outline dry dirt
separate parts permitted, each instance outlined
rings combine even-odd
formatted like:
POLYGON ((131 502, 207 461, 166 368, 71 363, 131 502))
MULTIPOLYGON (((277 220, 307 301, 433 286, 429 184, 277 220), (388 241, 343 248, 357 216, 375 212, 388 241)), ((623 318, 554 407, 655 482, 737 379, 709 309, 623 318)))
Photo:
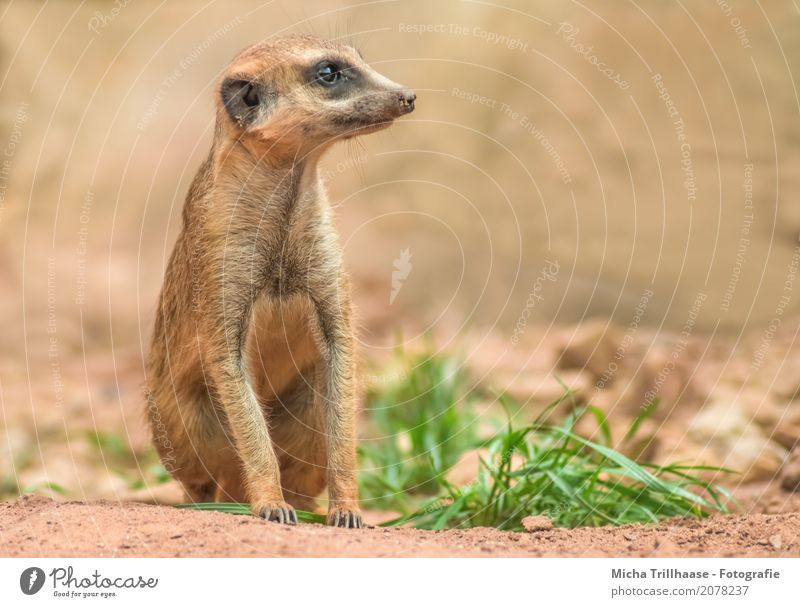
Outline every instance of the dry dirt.
POLYGON ((249 517, 210 512, 187 511, 161 506, 103 501, 59 503, 43 497, 28 496, 0 505, 0 556, 23 557, 440 557, 685 557, 800 557, 800 514, 721 516, 704 521, 670 520, 658 526, 631 525, 615 528, 556 529, 531 533, 513 533, 484 528, 435 532, 410 529, 370 528, 358 531, 337 530, 318 525, 282 526, 249 517))

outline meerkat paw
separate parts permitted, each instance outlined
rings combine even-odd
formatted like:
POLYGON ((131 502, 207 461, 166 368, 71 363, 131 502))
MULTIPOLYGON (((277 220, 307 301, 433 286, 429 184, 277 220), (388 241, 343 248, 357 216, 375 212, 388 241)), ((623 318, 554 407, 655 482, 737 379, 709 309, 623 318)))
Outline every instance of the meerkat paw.
POLYGON ((276 502, 274 503, 269 503, 257 506, 253 509, 255 514, 261 518, 268 521, 276 522, 281 524, 296 525, 298 521, 297 515, 295 509, 291 506, 284 502, 276 502))
POLYGON ((354 529, 363 527, 362 515, 358 509, 350 508, 333 508, 328 512, 327 519, 327 525, 337 527, 354 529))

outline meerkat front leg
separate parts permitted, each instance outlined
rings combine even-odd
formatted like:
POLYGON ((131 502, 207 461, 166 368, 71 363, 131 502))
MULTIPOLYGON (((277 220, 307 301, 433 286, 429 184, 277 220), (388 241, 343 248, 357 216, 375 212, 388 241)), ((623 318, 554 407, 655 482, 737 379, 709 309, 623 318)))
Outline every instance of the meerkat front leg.
POLYGON ((218 398, 225 412, 235 446, 244 470, 246 491, 253 513, 267 520, 290 524, 297 524, 297 513, 283 498, 280 480, 279 464, 273 447, 268 428, 262 409, 246 376, 244 357, 241 349, 247 324, 231 322, 229 316, 219 326, 225 326, 225 344, 217 344, 214 349, 218 352, 231 352, 226 356, 213 360, 210 374, 218 398))
POLYGON ((358 502, 356 442, 356 407, 354 339, 348 310, 337 309, 328 302, 323 306, 317 306, 320 326, 320 347, 323 359, 321 371, 318 375, 317 399, 323 410, 327 457, 327 478, 329 501, 327 525, 350 528, 362 528, 362 517, 358 502))

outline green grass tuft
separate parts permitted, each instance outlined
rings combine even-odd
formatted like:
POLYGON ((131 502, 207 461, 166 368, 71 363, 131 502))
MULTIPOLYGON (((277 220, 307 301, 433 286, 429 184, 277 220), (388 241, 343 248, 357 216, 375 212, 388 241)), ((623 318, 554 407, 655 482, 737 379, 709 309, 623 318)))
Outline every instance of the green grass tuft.
MULTIPOLYGON (((546 408, 533 423, 515 428, 510 411, 520 407, 505 396, 500 399, 506 410, 507 424, 496 433, 480 441, 475 437, 476 419, 470 408, 462 404, 470 401, 464 375, 442 372, 446 368, 462 369, 455 361, 428 356, 412 360, 405 383, 371 395, 376 411, 375 425, 383 435, 361 451, 361 487, 365 503, 372 499, 383 507, 405 513, 385 525, 409 524, 426 529, 484 526, 519 531, 524 516, 546 514, 556 525, 566 527, 655 522, 667 517, 682 516, 704 517, 714 512, 727 512, 730 493, 696 475, 703 470, 732 471, 701 466, 659 465, 635 461, 612 448, 613 436, 603 411, 593 406, 572 407, 569 393, 546 408), (463 487, 454 486, 444 475, 465 451, 480 445, 482 453, 474 481, 463 487), (575 432, 577 423, 587 416, 596 424, 599 441, 589 440, 575 432), (420 437, 401 448, 397 437, 413 431, 420 437), (548 421, 567 408, 563 423, 548 421), (433 499, 420 499, 425 494, 434 494, 433 499), (442 383, 445 387, 437 390, 431 388, 442 383), (387 413, 386 406, 397 405, 387 413)), ((652 413, 653 404, 634 420, 622 442, 633 442, 644 417, 652 413)))
POLYGON ((478 446, 477 418, 471 410, 475 395, 469 388, 469 380, 464 368, 455 358, 443 356, 421 356, 405 361, 407 370, 399 374, 397 381, 385 383, 369 390, 367 420, 371 427, 372 438, 362 438, 359 450, 362 472, 359 478, 362 499, 366 508, 407 509, 416 497, 436 495, 441 489, 442 475, 453 466, 464 452, 478 446))

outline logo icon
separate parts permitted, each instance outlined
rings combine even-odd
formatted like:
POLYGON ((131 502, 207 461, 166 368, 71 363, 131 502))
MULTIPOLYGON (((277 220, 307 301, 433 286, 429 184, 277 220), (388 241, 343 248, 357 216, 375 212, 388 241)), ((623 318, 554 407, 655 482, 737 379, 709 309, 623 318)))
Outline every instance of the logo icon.
POLYGON ((23 593, 27 595, 33 595, 40 591, 44 584, 45 580, 45 573, 41 568, 35 567, 30 567, 23 571, 20 577, 20 587, 23 593))
POLYGON ((408 248, 400 251, 400 256, 393 261, 394 270, 392 272, 392 289, 390 294, 389 303, 391 305, 399 293, 404 281, 409 275, 413 267, 411 261, 412 254, 408 248))

